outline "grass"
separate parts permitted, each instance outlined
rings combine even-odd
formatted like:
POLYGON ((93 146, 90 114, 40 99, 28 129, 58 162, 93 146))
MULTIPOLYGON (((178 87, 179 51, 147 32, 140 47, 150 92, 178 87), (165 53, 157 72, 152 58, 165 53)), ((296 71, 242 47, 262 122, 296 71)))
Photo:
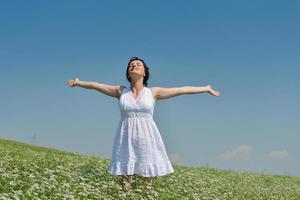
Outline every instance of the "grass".
POLYGON ((269 200, 277 199, 296 200, 300 200, 300 179, 296 177, 273 175, 268 175, 257 173, 238 172, 204 167, 188 167, 173 165, 175 172, 165 176, 157 177, 152 186, 147 185, 141 177, 134 177, 133 187, 132 191, 123 190, 119 182, 119 177, 110 175, 107 170, 111 159, 102 158, 93 156, 86 156, 75 153, 66 152, 48 148, 31 145, 15 141, 4 140, 0 139, 0 200, 9 199, 55 199, 59 200, 66 199, 103 199, 107 200, 112 199, 208 199, 221 200, 225 199, 236 200, 264 199, 269 200))

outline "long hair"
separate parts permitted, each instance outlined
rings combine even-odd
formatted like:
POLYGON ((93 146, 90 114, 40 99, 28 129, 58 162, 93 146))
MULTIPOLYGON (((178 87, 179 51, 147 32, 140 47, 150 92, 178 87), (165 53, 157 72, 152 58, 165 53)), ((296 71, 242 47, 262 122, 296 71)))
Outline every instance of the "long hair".
POLYGON ((129 77, 129 73, 128 71, 130 63, 135 60, 138 60, 142 62, 144 67, 145 73, 145 75, 143 79, 143 83, 146 87, 147 86, 147 82, 149 78, 150 74, 149 72, 149 68, 143 59, 136 57, 132 57, 129 61, 127 66, 126 73, 126 77, 129 82, 131 82, 131 78, 129 77))

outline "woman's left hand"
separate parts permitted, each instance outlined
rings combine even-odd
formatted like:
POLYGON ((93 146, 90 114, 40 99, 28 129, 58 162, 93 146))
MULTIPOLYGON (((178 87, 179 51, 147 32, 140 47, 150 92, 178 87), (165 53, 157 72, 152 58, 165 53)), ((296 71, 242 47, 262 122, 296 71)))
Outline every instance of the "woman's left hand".
POLYGON ((219 96, 222 94, 212 88, 209 84, 207 87, 208 88, 208 92, 213 95, 215 96, 219 96))

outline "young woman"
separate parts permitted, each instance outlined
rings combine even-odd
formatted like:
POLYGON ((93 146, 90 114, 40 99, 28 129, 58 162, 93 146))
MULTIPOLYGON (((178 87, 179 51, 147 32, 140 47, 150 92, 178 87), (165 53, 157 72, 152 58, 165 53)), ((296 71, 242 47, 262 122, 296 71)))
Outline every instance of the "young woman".
POLYGON ((157 127, 153 119, 153 113, 155 104, 158 100, 162 100, 184 94, 193 94, 207 92, 215 96, 220 96, 220 92, 216 91, 209 85, 201 87, 188 86, 168 88, 160 87, 147 87, 147 83, 149 76, 149 69, 146 63, 141 59, 137 57, 132 57, 127 65, 126 74, 130 86, 114 85, 110 85, 96 82, 82 81, 78 79, 68 81, 68 86, 73 87, 77 86, 88 89, 94 89, 104 94, 118 99, 121 114, 121 118, 115 136, 112 153, 112 160, 108 169, 111 174, 121 176, 121 182, 124 187, 131 188, 132 176, 137 175, 144 177, 146 181, 152 183, 153 177, 162 176, 175 172, 168 158, 163 140, 157 127))

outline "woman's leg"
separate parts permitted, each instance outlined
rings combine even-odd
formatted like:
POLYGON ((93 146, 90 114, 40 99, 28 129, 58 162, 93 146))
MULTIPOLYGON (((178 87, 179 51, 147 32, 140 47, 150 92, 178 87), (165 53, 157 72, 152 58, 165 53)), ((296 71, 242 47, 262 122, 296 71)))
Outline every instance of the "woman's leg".
POLYGON ((131 183, 132 181, 132 176, 134 175, 118 175, 120 176, 122 181, 127 181, 125 182, 131 183))
POLYGON ((144 179, 147 183, 152 185, 155 178, 156 177, 143 177, 144 179))
POLYGON ((127 175, 126 180, 127 178, 127 182, 131 184, 132 182, 132 176, 134 175, 127 175))
POLYGON ((131 189, 132 185, 131 186, 132 182, 132 175, 121 175, 121 179, 120 180, 124 190, 126 188, 124 187, 131 189))

